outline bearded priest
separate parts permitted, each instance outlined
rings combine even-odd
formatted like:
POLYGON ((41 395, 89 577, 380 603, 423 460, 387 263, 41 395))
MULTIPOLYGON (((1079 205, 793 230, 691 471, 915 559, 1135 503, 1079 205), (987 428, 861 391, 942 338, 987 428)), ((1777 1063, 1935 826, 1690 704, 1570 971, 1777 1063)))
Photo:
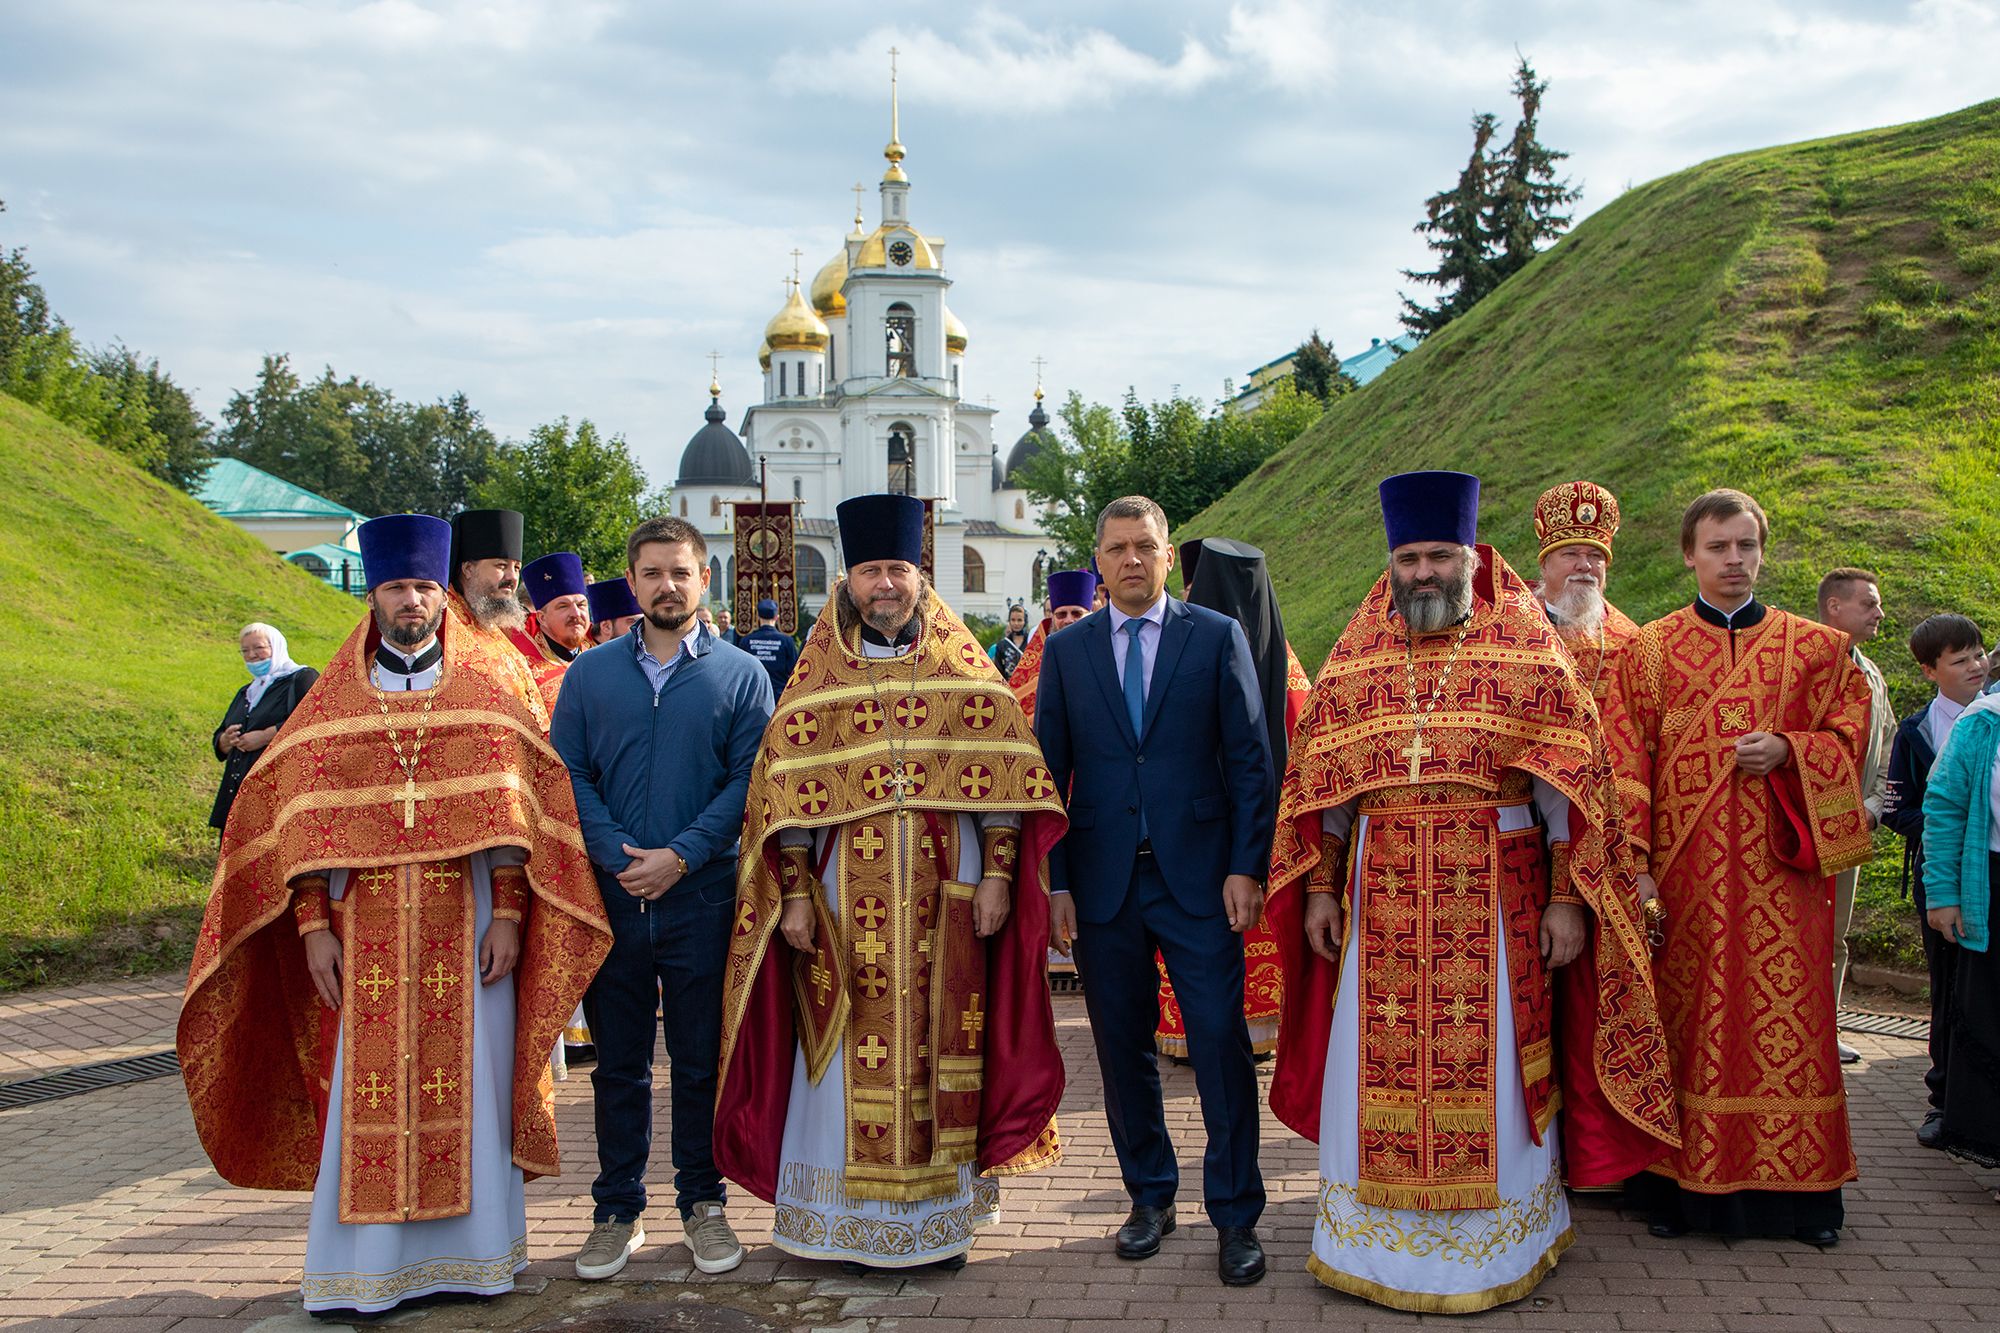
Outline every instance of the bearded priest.
POLYGON ((1046 605, 1049 613, 1037 628, 1013 673, 1008 677, 1008 685, 1020 703, 1024 716, 1033 719, 1043 655, 1048 638, 1056 632, 1080 620, 1090 612, 1099 580, 1091 570, 1051 572, 1047 578, 1046 605))
POLYGON ((1682 1150, 1629 1184, 1627 1202, 1649 1214, 1652 1234, 1668 1238, 1686 1231, 1791 1237, 1821 1248, 1835 1244, 1844 1221, 1842 1186, 1857 1174, 1838 1050, 1833 989, 1833 876, 1871 856, 1870 826, 1858 784, 1872 703, 1868 682, 1850 656, 1848 635, 1763 604, 1754 594, 1769 535, 1769 522, 1754 498, 1721 488, 1698 496, 1682 515, 1681 551, 1697 582, 1693 603, 1645 626, 1622 657, 1605 716, 1628 836, 1639 860, 1642 892, 1655 884, 1666 914, 1658 970, 1660 1003, 1676 1071, 1682 1150))
POLYGON ((864 1268, 963 1267, 975 1230, 998 1215, 997 1176, 1036 1169, 1059 1158, 1054 1116, 1064 1084, 1043 968, 1049 920, 1043 865, 1067 820, 1030 725, 985 652, 920 574, 924 506, 907 495, 871 495, 847 499, 837 509, 846 573, 808 637, 752 774, 739 871, 737 921, 727 967, 714 1154, 724 1173, 776 1207, 773 1243, 786 1253, 864 1268))
POLYGON ((1336 642, 1300 718, 1280 799, 1269 911, 1286 962, 1285 1004, 1270 1103, 1281 1121, 1320 1144, 1321 1192, 1308 1269, 1326 1285, 1397 1309, 1441 1313, 1479 1312, 1532 1291, 1573 1240, 1558 1151, 1561 1066, 1554 1053, 1551 980, 1595 937, 1600 1025, 1595 1070, 1612 1106, 1663 1144, 1674 1140, 1674 1105, 1634 901, 1607 842, 1609 782, 1593 709, 1528 586, 1476 536, 1478 480, 1463 473, 1431 472, 1393 476, 1380 486, 1391 563, 1336 642))
POLYGON ((446 605, 448 525, 425 515, 375 518, 358 529, 370 610, 241 786, 225 836, 179 1022, 177 1045, 198 1134, 221 1177, 242 1187, 313 1190, 302 1287, 306 1310, 380 1313, 412 1298, 446 1292, 491 1295, 508 1291, 527 1258, 524 1178, 559 1170, 548 1056, 611 940, 582 842, 567 772, 515 691, 446 605))
POLYGON ((533 666, 543 659, 526 635, 528 612, 519 599, 524 541, 524 516, 516 510, 463 510, 451 520, 449 604, 464 628, 470 645, 493 656, 495 670, 512 683, 546 734, 554 691, 544 689, 533 666))

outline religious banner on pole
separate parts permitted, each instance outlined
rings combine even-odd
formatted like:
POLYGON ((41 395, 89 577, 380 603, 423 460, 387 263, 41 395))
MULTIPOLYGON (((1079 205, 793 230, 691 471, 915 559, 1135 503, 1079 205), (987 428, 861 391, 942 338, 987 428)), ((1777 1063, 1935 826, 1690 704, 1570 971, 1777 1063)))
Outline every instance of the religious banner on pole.
POLYGON ((775 601, 778 611, 777 628, 790 635, 798 629, 795 560, 794 516, 796 501, 780 502, 734 502, 735 577, 731 595, 731 612, 736 624, 749 627, 757 624, 756 605, 764 597, 775 601))
POLYGON ((925 579, 935 585, 936 550, 935 529, 936 499, 926 498, 922 500, 923 510, 923 521, 921 555, 921 572, 925 579))

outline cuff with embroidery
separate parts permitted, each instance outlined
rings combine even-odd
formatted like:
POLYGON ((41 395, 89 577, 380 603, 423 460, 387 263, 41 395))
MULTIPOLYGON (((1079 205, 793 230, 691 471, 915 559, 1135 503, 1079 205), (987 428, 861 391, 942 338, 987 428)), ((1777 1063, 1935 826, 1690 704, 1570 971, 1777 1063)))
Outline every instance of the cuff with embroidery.
POLYGON ((1321 858, 1308 873, 1305 883, 1305 891, 1309 894, 1331 894, 1337 891, 1336 875, 1345 865, 1345 841, 1322 840, 1321 858))
POLYGON ((1585 906, 1585 900, 1576 887, 1571 876, 1571 846, 1566 841, 1549 844, 1550 892, 1550 905, 1562 904, 1585 906))
POLYGON ((811 867, 809 846, 800 845, 784 845, 779 848, 779 877, 783 902, 810 900, 814 879, 811 867))
POLYGON ((524 922, 532 894, 524 867, 519 865, 493 866, 491 873, 493 908, 492 919, 524 922))
POLYGON ((301 936, 331 928, 331 908, 328 878, 322 874, 306 874, 292 880, 292 912, 298 932, 301 936))
POLYGON ((1018 864, 1020 847, 1020 829, 1013 827, 996 826, 982 829, 983 862, 982 877, 1003 879, 1012 882, 1015 877, 1018 864))

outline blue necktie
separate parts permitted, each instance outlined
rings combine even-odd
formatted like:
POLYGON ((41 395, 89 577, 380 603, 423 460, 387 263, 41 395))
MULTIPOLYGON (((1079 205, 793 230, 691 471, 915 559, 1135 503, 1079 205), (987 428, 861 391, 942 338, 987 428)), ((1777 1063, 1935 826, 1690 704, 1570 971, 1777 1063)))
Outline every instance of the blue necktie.
MULTIPOLYGON (((1146 622, 1142 619, 1134 618, 1126 621, 1123 628, 1129 639, 1122 680, 1123 693, 1136 744, 1142 735, 1145 695, 1143 650, 1140 639, 1140 632, 1146 622)), ((1147 822, 1142 809, 1139 818, 1139 836, 1142 842, 1148 838, 1147 822)))
POLYGON ((1123 672, 1123 694, 1136 743, 1142 733, 1145 697, 1143 650, 1140 639, 1140 632, 1146 622, 1138 617, 1126 621, 1122 630, 1128 635, 1129 641, 1123 672))

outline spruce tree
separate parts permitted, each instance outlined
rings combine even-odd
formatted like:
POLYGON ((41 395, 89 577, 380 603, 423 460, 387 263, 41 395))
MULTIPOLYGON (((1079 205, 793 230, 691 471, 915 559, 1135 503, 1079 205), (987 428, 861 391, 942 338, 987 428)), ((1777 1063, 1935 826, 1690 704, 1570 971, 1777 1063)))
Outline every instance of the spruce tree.
POLYGON ((1566 179, 1557 181, 1554 168, 1569 155, 1549 148, 1537 139, 1537 121, 1540 104, 1549 84, 1539 80, 1525 56, 1519 60, 1512 91, 1520 106, 1520 117, 1508 146, 1495 162, 1496 184, 1485 228, 1495 248, 1491 259, 1496 283, 1524 267, 1544 242, 1559 238, 1568 228, 1573 218, 1564 210, 1582 196, 1566 179))
POLYGON ((1481 113, 1472 118, 1473 150, 1455 185, 1427 199, 1425 219, 1414 227, 1438 259, 1436 269, 1426 272, 1403 270, 1406 279, 1443 289, 1436 306, 1423 306, 1404 295, 1401 323, 1421 339, 1465 312, 1499 282, 1491 256, 1493 238, 1488 231, 1495 165, 1486 152, 1497 131, 1497 118, 1490 113, 1481 113))
POLYGON ((1356 381, 1341 369, 1340 360, 1331 345, 1324 340, 1318 330, 1314 329, 1309 338, 1294 352, 1292 372, 1293 387, 1323 404, 1357 387, 1356 381))

